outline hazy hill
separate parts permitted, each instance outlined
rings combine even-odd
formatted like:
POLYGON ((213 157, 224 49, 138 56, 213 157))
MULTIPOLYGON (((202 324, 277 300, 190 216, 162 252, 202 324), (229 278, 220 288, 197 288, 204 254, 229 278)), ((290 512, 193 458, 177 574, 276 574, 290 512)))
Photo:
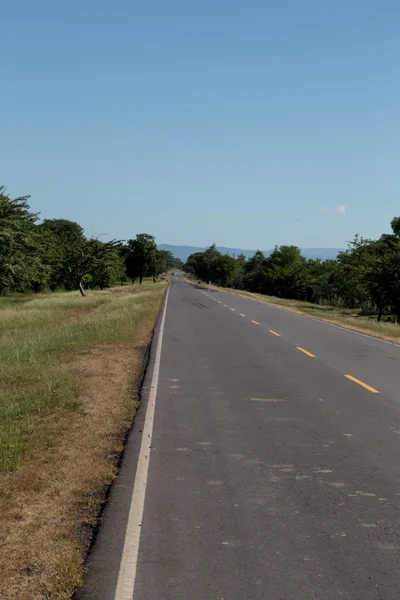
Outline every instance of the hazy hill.
MULTIPOLYGON (((320 259, 323 260, 336 258, 337 254, 344 249, 338 248, 305 248, 301 250, 302 255, 306 258, 320 259)), ((160 244, 158 249, 170 251, 176 257, 185 262, 190 254, 197 252, 201 252, 206 249, 202 247, 182 246, 165 244, 160 244)), ((243 254, 247 257, 251 257, 255 252, 255 250, 246 250, 235 248, 218 247, 218 249, 221 253, 235 255, 243 254)), ((267 256, 273 251, 271 250, 267 250, 263 253, 267 256)))

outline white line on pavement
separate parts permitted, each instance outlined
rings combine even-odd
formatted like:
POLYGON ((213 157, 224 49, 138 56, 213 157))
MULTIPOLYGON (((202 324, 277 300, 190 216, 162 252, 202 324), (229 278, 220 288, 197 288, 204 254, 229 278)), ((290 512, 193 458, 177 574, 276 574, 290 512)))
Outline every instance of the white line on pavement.
POLYGON ((157 392, 159 379, 160 362, 166 314, 169 292, 168 288, 162 316, 157 344, 154 368, 149 395, 137 468, 128 519, 115 596, 113 600, 132 600, 134 593, 140 538, 149 466, 157 392))

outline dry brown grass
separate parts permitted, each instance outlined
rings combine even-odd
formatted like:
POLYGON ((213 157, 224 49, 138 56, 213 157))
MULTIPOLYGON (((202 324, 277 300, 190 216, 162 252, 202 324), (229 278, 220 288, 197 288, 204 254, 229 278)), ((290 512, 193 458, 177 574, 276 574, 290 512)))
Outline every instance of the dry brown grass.
MULTIPOLYGON (((118 457, 123 448, 124 437, 132 422, 138 405, 137 387, 143 372, 145 353, 151 338, 156 315, 150 311, 141 321, 130 341, 102 344, 79 350, 71 359, 71 364, 78 386, 78 410, 60 410, 37 421, 36 426, 45 432, 46 443, 34 448, 25 455, 18 470, 0 475, 0 599, 5 600, 67 600, 83 579, 85 554, 108 486, 115 477, 118 457)), ((162 295, 161 289, 158 293, 160 307, 162 295)))

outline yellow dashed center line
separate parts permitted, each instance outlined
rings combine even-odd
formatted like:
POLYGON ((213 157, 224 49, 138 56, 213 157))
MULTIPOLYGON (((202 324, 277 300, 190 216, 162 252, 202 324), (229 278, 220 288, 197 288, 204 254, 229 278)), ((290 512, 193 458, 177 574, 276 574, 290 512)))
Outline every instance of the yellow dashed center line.
POLYGON ((346 374, 345 377, 363 387, 369 391, 376 394, 379 394, 379 391, 363 382, 350 375, 346 374))
POLYGON ((298 350, 310 357, 314 358, 316 356, 314 355, 301 347, 296 347, 298 350))
MULTIPOLYGON (((351 375, 345 373, 345 377, 350 380, 371 392, 372 393, 379 394, 379 391, 360 380, 359 380, 351 375)), ((315 359, 315 355, 305 349, 301 347, 297 346, 296 349, 308 356, 315 359)), ((227 308, 228 306, 215 298, 208 295, 209 294, 203 293, 208 297, 227 308)), ((281 337, 282 335, 273 330, 269 330, 269 333, 277 337, 281 337)), ((260 325, 259 321, 253 320, 250 321, 256 325, 260 325)), ((238 313, 241 317, 245 317, 246 315, 242 313, 238 313)), ((230 308, 231 312, 236 312, 236 309, 230 308)))

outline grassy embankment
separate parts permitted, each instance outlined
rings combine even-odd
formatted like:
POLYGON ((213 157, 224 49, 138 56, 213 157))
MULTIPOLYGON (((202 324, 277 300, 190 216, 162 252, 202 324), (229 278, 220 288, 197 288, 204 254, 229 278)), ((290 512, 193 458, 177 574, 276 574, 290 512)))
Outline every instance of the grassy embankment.
MULTIPOLYGON (((211 286, 211 289, 227 291, 255 301, 280 308, 294 313, 303 315, 342 326, 348 329, 363 333, 396 343, 400 343, 400 326, 395 323, 382 321, 378 323, 376 319, 376 315, 364 315, 361 310, 341 308, 327 305, 318 305, 302 301, 285 299, 253 293, 215 286, 211 286)), ((187 280, 192 284, 197 283, 193 280, 187 280)), ((208 285, 202 284, 205 289, 208 289, 208 285)))
POLYGON ((92 292, 84 299, 77 292, 35 296, 0 297, 0 598, 7 600, 66 600, 82 581, 84 556, 107 486, 115 478, 118 456, 123 447, 124 436, 132 422, 138 405, 137 387, 142 376, 146 352, 161 305, 165 284, 145 282, 141 287, 137 285, 92 292))

